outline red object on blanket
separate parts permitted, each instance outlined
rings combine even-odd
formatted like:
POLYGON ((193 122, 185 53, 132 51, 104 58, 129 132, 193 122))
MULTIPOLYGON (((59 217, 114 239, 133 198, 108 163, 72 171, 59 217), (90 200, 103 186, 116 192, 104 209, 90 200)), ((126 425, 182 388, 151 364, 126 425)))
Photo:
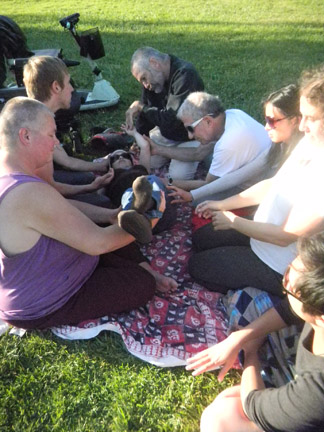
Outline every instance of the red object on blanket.
MULTIPOLYGON (((194 208, 192 211, 192 232, 194 232, 198 229, 212 221, 211 217, 207 219, 201 218, 196 214, 194 208)), ((238 209, 230 211, 238 216, 245 217, 251 216, 253 215, 255 211, 255 207, 248 207, 244 208, 238 209)))
POLYGON ((211 222, 211 218, 207 219, 199 217, 195 212, 194 208, 192 211, 192 233, 203 226, 211 222))

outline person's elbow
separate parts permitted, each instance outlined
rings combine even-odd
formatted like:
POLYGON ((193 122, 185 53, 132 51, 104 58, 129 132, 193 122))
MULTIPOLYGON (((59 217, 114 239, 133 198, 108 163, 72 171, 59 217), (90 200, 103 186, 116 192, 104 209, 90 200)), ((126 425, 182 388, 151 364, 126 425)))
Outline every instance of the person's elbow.
POLYGON ((298 236, 297 235, 285 232, 283 232, 278 235, 279 236, 274 236, 273 239, 272 243, 278 246, 282 247, 286 247, 293 243, 297 241, 298 236))

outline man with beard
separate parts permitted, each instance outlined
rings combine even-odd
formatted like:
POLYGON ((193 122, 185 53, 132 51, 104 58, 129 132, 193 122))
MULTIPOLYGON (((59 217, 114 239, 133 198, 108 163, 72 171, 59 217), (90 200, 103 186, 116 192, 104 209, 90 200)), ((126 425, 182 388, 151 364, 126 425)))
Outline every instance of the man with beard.
MULTIPOLYGON (((139 133, 149 135, 158 144, 169 146, 199 147, 199 143, 195 141, 189 141, 187 132, 181 121, 177 117, 177 113, 182 103, 191 92, 203 90, 204 86, 202 79, 192 64, 172 55, 162 53, 152 47, 144 47, 135 51, 131 60, 131 71, 136 80, 142 84, 141 100, 137 100, 132 103, 126 113, 126 126, 131 129, 134 125, 137 116, 135 127, 139 133)), ((197 162, 183 162, 172 160, 170 166, 170 176, 174 178, 192 179, 197 168, 197 162)), ((153 156, 151 163, 152 168, 159 168, 170 159, 160 156, 153 156)), ((205 151, 204 157, 209 153, 205 151)))

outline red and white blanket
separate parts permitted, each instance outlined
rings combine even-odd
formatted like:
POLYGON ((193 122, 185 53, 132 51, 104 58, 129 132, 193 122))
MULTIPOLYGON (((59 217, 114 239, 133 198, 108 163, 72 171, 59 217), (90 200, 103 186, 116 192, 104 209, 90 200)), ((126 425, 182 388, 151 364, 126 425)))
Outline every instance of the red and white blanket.
POLYGON ((184 365, 187 358, 200 351, 224 339, 227 334, 227 322, 225 310, 220 299, 221 295, 206 290, 192 280, 187 271, 187 264, 191 251, 192 215, 192 208, 188 205, 184 204, 177 207, 177 219, 172 229, 155 236, 150 244, 142 248, 143 252, 148 258, 153 269, 165 275, 173 277, 179 284, 177 291, 171 294, 157 293, 154 297, 145 307, 126 313, 83 322, 76 326, 64 326, 51 329, 57 336, 67 339, 86 339, 94 337, 104 330, 113 331, 121 335, 127 349, 130 353, 152 364, 166 367, 184 365))

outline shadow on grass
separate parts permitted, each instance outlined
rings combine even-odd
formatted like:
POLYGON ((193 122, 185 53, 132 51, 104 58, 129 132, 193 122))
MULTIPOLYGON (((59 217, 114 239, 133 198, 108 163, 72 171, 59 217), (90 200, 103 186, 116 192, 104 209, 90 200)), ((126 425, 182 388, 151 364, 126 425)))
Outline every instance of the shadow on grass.
MULTIPOLYGON (((214 23, 204 23, 204 29, 199 32, 199 23, 195 22, 191 23, 179 24, 159 22, 157 31, 150 23, 136 22, 110 22, 111 31, 100 30, 107 55, 96 62, 121 96, 119 107, 123 111, 140 93, 140 85, 131 77, 129 63, 132 54, 136 48, 145 45, 151 45, 163 51, 171 53, 194 63, 204 79, 207 90, 212 93, 219 93, 228 106, 251 110, 253 104, 252 114, 257 111, 260 97, 272 90, 297 79, 301 71, 324 61, 323 45, 319 31, 322 27, 321 23, 311 24, 303 24, 303 30, 296 31, 301 23, 287 23, 288 29, 283 22, 279 25, 250 23, 241 26, 234 23, 221 23, 221 29, 214 23), (143 27, 141 33, 137 34, 130 31, 133 25, 143 27), (163 31, 164 26, 172 24, 173 32, 163 31), (232 30, 225 27, 234 26, 232 30), (261 31, 263 38, 258 37, 261 31), (125 25, 128 30, 123 31, 125 25)), ((78 47, 69 33, 58 30, 44 31, 25 30, 29 47, 36 49, 60 46, 68 58, 79 59, 78 47)), ((71 75, 80 86, 92 85, 91 72, 83 61, 80 67, 71 68, 71 75)))

